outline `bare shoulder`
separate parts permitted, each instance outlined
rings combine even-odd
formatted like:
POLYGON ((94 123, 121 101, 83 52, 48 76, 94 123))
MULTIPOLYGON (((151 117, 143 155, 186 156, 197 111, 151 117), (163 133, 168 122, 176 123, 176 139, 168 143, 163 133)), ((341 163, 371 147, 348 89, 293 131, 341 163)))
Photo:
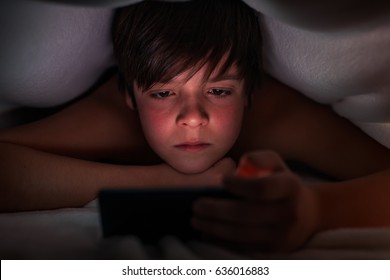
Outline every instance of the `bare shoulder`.
POLYGON ((91 94, 77 101, 55 114, 41 120, 28 124, 0 131, 0 141, 21 145, 48 152, 81 158, 91 159, 104 158, 115 158, 122 155, 129 155, 134 150, 138 149, 145 144, 140 128, 137 114, 129 109, 126 105, 124 95, 117 89, 116 77, 113 77, 91 94))
POLYGON ((281 153, 288 157, 289 152, 284 141, 280 140, 288 138, 291 142, 302 134, 304 129, 312 121, 314 116, 317 116, 329 110, 326 106, 320 105, 309 99, 293 89, 266 75, 265 82, 260 90, 254 94, 252 101, 251 107, 247 109, 246 116, 244 121, 242 134, 240 140, 245 142, 245 146, 252 148, 276 149, 281 153))
POLYGON ((368 136, 358 128, 347 120, 339 116, 328 106, 317 103, 294 90, 269 77, 260 92, 256 93, 252 108, 248 113, 239 144, 250 150, 259 149, 271 149, 276 151, 286 159, 294 160, 302 162, 329 175, 339 178, 350 178, 360 175, 364 175, 390 167, 390 150, 384 147, 368 136))

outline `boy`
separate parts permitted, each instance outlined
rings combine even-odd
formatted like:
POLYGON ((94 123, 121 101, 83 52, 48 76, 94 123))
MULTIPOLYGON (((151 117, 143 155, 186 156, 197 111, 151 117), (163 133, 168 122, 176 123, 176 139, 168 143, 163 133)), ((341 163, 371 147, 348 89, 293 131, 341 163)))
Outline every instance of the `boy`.
POLYGON ((194 226, 217 240, 246 249, 292 250, 303 244, 306 239, 319 230, 343 226, 389 226, 390 216, 386 201, 377 200, 390 192, 383 183, 390 175, 387 169, 390 161, 389 151, 334 114, 326 107, 314 103, 268 78, 260 92, 258 79, 261 75, 260 36, 256 13, 240 1, 211 1, 199 0, 179 3, 145 1, 121 10, 114 24, 114 42, 124 96, 117 94, 115 76, 94 93, 49 118, 0 133, 1 206, 3 211, 10 211, 82 206, 96 197, 98 190, 108 187, 136 187, 184 185, 222 185, 241 200, 219 200, 203 199, 194 205, 194 226), (288 169, 281 159, 298 161, 337 179, 359 179, 323 184, 311 189, 288 169), (239 166, 248 161, 259 169, 268 170, 268 175, 243 178, 235 175, 235 161, 244 153, 239 166), (371 204, 367 209, 361 209, 362 202, 371 204), (121 165, 106 162, 123 161, 121 165))

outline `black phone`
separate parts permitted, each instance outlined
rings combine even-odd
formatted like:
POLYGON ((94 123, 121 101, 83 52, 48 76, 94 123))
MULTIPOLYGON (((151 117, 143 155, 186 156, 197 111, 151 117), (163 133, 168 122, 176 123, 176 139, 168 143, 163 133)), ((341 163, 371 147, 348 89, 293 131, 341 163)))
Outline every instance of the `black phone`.
POLYGON ((199 239, 200 234, 193 229, 191 225, 192 209, 193 202, 200 197, 231 198, 231 195, 221 188, 214 187, 194 188, 160 188, 134 189, 135 188, 127 189, 105 189, 99 192, 98 200, 101 222, 104 237, 108 237, 116 235, 134 235, 140 237, 143 242, 150 243, 155 243, 164 236, 169 235, 173 235, 178 237, 183 240, 190 240, 199 239))

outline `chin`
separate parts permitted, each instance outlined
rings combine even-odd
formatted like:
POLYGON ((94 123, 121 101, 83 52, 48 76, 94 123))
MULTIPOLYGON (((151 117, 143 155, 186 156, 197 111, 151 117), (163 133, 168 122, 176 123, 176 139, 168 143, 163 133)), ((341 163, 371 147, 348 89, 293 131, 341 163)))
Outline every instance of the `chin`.
POLYGON ((187 174, 196 174, 201 173, 209 169, 213 164, 214 163, 206 164, 190 164, 186 163, 188 164, 172 164, 171 166, 176 170, 182 173, 187 174))

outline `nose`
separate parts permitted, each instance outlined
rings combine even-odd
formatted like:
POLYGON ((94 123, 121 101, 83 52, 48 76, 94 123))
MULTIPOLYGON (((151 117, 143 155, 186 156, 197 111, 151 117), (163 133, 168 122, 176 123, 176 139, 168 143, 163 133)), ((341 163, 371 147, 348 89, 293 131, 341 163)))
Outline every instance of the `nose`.
POLYGON ((177 117, 177 121, 178 125, 195 128, 196 127, 203 126, 207 125, 209 121, 209 117, 206 110, 204 106, 198 102, 188 102, 188 103, 184 105, 182 110, 180 112, 177 117))

